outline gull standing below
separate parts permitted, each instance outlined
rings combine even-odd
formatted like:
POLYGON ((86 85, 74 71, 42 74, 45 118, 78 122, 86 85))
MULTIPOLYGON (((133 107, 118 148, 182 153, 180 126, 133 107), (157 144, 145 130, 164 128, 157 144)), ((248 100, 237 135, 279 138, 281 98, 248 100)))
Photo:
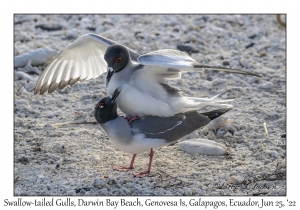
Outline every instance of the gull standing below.
POLYGON ((47 91, 50 93, 57 89, 61 89, 68 85, 73 85, 78 81, 82 81, 95 78, 107 71, 106 84, 108 94, 111 96, 116 88, 121 87, 122 91, 117 102, 120 109, 128 116, 160 116, 165 117, 172 116, 179 113, 199 110, 204 107, 210 105, 220 107, 232 107, 232 105, 220 104, 234 100, 232 99, 222 100, 215 97, 208 99, 182 96, 179 90, 169 85, 166 80, 180 78, 182 72, 192 72, 201 70, 204 68, 211 68, 220 71, 250 75, 255 76, 260 76, 250 72, 221 67, 204 65, 197 62, 186 53, 177 50, 167 49, 150 52, 142 55, 128 48, 113 41, 95 34, 87 34, 80 37, 70 44, 56 56, 39 77, 35 87, 34 94, 38 93, 43 94, 47 91))
POLYGON ((112 97, 106 97, 100 100, 95 107, 95 111, 94 115, 97 121, 105 131, 109 137, 113 145, 120 150, 133 154, 133 156, 129 167, 119 166, 114 167, 115 170, 125 171, 132 170, 134 161, 137 154, 144 152, 150 149, 150 156, 148 170, 144 172, 137 172, 132 175, 135 176, 144 177, 150 173, 151 166, 154 153, 152 148, 159 148, 165 146, 178 140, 192 132, 208 124, 212 120, 220 116, 230 110, 230 108, 215 110, 210 112, 202 113, 201 114, 195 111, 177 114, 170 117, 166 117, 146 116, 128 123, 128 121, 117 114, 117 106, 116 101, 119 95, 122 90, 119 88, 114 91, 112 97))

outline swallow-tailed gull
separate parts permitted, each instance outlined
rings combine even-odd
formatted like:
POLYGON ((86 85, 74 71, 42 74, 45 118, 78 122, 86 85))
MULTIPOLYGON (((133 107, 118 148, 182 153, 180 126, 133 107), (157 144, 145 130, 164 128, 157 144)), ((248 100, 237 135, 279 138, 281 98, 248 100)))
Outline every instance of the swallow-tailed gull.
POLYGON ((132 170, 134 161, 137 154, 144 152, 150 149, 150 159, 147 171, 135 173, 132 175, 142 177, 148 175, 150 172, 153 156, 154 154, 153 149, 163 147, 180 139, 186 135, 208 124, 212 120, 218 117, 231 109, 231 108, 220 109, 200 114, 196 111, 191 111, 174 115, 170 117, 145 116, 139 119, 128 123, 128 121, 117 115, 117 106, 116 101, 119 94, 120 94, 121 88, 117 88, 111 97, 102 98, 95 107, 95 111, 94 115, 97 121, 105 131, 109 137, 113 145, 117 148, 125 152, 133 154, 133 156, 129 167, 119 166, 115 166, 114 169, 124 171, 132 170))
POLYGON ((117 103, 120 109, 128 116, 160 116, 165 117, 188 111, 196 111, 208 105, 220 107, 231 107, 231 105, 225 104, 220 104, 234 99, 221 100, 214 97, 210 99, 202 98, 188 97, 182 96, 179 90, 169 85, 166 80, 180 78, 182 72, 190 72, 199 71, 205 68, 210 68, 221 71, 250 75, 259 76, 259 75, 249 72, 221 67, 204 65, 197 62, 186 53, 177 50, 167 49, 150 52, 142 55, 116 42, 94 34, 87 34, 80 37, 70 44, 55 57, 40 76, 36 84, 34 92, 42 94, 46 92, 51 93, 56 89, 61 89, 68 85, 72 85, 79 81, 95 78, 107 71, 106 84, 108 94, 112 95, 115 89, 119 87, 123 89, 117 103))

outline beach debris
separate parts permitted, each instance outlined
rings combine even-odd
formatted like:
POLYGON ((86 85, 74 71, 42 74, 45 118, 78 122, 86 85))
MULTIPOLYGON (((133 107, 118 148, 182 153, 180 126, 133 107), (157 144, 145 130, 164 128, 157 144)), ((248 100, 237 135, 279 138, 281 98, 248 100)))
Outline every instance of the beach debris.
POLYGON ((266 122, 264 122, 263 125, 265 132, 268 138, 269 135, 266 122))

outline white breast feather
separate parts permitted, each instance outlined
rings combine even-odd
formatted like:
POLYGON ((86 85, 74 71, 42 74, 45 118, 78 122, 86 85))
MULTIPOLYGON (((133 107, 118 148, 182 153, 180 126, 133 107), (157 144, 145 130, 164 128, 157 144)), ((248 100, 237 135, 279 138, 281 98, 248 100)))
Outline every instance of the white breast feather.
POLYGON ((123 85, 122 90, 117 100, 118 105, 119 107, 125 114, 133 116, 144 116, 148 115, 163 116, 171 116, 174 114, 172 109, 168 104, 156 99, 153 97, 148 93, 143 93, 139 91, 135 88, 131 86, 127 85, 123 85))

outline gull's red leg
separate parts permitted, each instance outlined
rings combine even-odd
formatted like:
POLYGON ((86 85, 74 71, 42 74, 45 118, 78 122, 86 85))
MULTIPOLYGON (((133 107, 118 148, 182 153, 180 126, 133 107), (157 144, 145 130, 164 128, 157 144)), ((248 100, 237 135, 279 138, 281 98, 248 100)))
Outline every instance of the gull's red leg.
POLYGON ((133 169, 133 165, 136 155, 135 153, 133 156, 129 167, 121 166, 114 166, 113 168, 114 170, 123 171, 128 171, 133 169))
POLYGON ((149 156, 150 156, 148 168, 148 170, 143 172, 139 172, 133 173, 133 176, 136 177, 136 176, 140 177, 144 177, 148 175, 149 173, 150 175, 151 164, 152 166, 152 161, 154 154, 153 149, 151 148, 149 156))
POLYGON ((141 117, 137 116, 132 117, 128 116, 123 118, 126 119, 128 122, 129 125, 132 121, 136 120, 139 120, 140 118, 141 117))

